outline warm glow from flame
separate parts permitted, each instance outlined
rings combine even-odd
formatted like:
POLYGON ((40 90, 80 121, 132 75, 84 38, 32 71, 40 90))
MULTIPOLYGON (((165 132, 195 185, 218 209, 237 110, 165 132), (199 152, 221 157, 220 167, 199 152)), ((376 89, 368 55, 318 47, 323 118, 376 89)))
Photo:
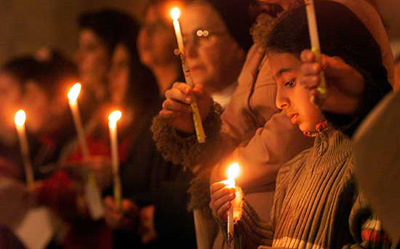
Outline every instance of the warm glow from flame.
POLYGON ((121 111, 117 110, 109 114, 108 118, 109 122, 109 125, 113 127, 115 127, 117 122, 118 121, 119 121, 122 116, 122 115, 121 111))
POLYGON ((16 112, 15 116, 14 121, 16 125, 16 126, 20 127, 24 126, 26 120, 26 116, 25 111, 21 110, 20 110, 16 112))
POLYGON ((181 13, 178 7, 173 7, 175 8, 171 9, 170 14, 171 18, 175 21, 178 20, 181 14, 181 13))
POLYGON ((229 180, 233 180, 238 176, 240 171, 239 164, 237 163, 233 163, 228 167, 227 174, 229 180))
POLYGON ((75 83, 77 84, 74 84, 71 88, 68 93, 68 98, 70 103, 74 103, 76 102, 81 90, 81 84, 79 83, 75 83))

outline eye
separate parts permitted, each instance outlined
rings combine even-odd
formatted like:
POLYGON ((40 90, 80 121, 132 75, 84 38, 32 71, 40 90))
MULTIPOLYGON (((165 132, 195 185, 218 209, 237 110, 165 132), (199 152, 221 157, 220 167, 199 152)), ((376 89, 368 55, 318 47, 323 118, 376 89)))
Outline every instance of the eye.
POLYGON ((291 80, 286 82, 285 81, 284 86, 290 87, 293 87, 295 83, 295 80, 291 80))

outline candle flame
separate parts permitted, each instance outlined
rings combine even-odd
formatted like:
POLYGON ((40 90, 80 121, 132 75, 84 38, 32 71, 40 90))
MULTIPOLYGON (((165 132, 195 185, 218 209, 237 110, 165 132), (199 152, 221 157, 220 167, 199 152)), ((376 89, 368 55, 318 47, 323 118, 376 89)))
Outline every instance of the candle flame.
POLYGON ((170 14, 171 17, 174 21, 178 20, 181 14, 181 13, 178 7, 175 7, 171 9, 170 14))
POLYGON ((233 180, 238 176, 240 171, 239 164, 237 163, 233 163, 228 167, 227 174, 229 180, 233 180))
POLYGON ((16 126, 20 127, 24 126, 26 119, 26 115, 24 110, 18 110, 15 114, 14 123, 15 121, 16 126))
POLYGON ((77 83, 73 85, 70 89, 68 93, 68 98, 70 103, 74 103, 76 102, 81 90, 81 84, 79 83, 77 83))
POLYGON ((120 119, 122 115, 121 111, 117 110, 116 110, 111 113, 110 113, 108 117, 109 123, 110 126, 115 127, 118 120, 120 120, 120 119))

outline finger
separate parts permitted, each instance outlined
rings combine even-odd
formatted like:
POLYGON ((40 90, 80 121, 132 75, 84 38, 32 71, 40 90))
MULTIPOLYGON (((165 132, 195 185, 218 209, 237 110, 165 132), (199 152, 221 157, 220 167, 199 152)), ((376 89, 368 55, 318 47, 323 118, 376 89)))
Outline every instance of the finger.
POLYGON ((301 85, 309 89, 317 88, 320 83, 321 78, 320 75, 313 75, 311 76, 301 77, 301 79, 299 81, 301 85))
POLYGON ((322 70, 322 66, 318 63, 303 63, 300 68, 300 73, 303 75, 313 75, 320 74, 322 70))
POLYGON ((227 213, 231 206, 231 204, 232 203, 228 202, 227 203, 219 208, 216 213, 217 214, 217 218, 218 216, 222 221, 226 221, 227 219, 227 213))
POLYGON ((228 202, 230 202, 234 200, 235 198, 235 194, 233 193, 229 193, 224 195, 223 195, 218 198, 215 198, 214 201, 214 205, 216 209, 217 209, 224 205, 228 202))
POLYGON ((302 51, 300 56, 301 60, 301 61, 311 63, 316 62, 316 58, 315 54, 310 50, 308 49, 302 51))
POLYGON ((175 113, 173 111, 161 109, 159 113, 159 116, 164 119, 170 119, 174 117, 175 115, 175 113))
POLYGON ((182 90, 175 88, 169 89, 171 90, 166 91, 165 95, 167 100, 170 99, 184 103, 190 104, 192 100, 191 95, 192 94, 187 94, 187 93, 182 91, 182 90))
POLYGON ((226 188, 226 184, 225 184, 222 182, 217 182, 213 183, 210 187, 210 191, 211 195, 212 193, 220 190, 224 188, 225 186, 226 188))
POLYGON ((182 82, 176 82, 175 84, 174 82, 172 89, 176 89, 187 95, 191 93, 192 92, 192 88, 187 84, 182 82))
POLYGON ((163 109, 172 111, 176 112, 180 112, 189 114, 193 111, 192 110, 190 106, 190 105, 180 103, 180 102, 175 101, 168 99, 164 101, 163 105, 163 109))

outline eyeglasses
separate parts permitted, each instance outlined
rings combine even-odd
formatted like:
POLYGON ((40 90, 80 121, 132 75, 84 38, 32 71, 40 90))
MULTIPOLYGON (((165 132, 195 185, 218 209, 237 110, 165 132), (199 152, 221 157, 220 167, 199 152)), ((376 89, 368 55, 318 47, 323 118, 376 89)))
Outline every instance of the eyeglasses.
POLYGON ((183 34, 183 38, 185 45, 189 43, 193 45, 193 46, 197 48, 201 47, 205 47, 209 45, 210 45, 210 40, 212 36, 220 36, 226 34, 226 31, 222 31, 218 32, 219 31, 212 31, 199 29, 197 30, 191 34, 183 34))

